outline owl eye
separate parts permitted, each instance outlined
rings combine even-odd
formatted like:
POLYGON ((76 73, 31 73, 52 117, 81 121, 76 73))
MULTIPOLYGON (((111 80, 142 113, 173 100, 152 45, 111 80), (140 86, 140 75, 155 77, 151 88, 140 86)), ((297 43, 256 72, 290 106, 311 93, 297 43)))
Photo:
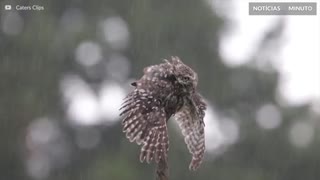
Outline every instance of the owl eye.
POLYGON ((185 81, 189 81, 191 79, 188 77, 183 77, 184 82, 185 81))

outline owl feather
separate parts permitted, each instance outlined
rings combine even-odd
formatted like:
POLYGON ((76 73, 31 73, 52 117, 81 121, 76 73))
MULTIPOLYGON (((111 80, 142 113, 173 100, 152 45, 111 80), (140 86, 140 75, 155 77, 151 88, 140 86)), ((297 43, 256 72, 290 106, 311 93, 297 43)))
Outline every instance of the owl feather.
POLYGON ((177 57, 172 57, 171 60, 164 60, 164 64, 154 65, 144 68, 142 78, 130 84, 135 88, 126 96, 120 109, 121 111, 123 130, 129 140, 142 146, 140 154, 140 161, 150 163, 153 159, 158 163, 160 159, 166 159, 168 153, 169 147, 168 130, 167 123, 170 118, 174 117, 178 123, 182 131, 187 146, 193 157, 189 167, 192 170, 197 169, 201 163, 203 158, 205 146, 204 141, 204 125, 203 120, 205 113, 206 106, 200 94, 196 90, 198 79, 197 75, 190 67, 186 65, 177 57))

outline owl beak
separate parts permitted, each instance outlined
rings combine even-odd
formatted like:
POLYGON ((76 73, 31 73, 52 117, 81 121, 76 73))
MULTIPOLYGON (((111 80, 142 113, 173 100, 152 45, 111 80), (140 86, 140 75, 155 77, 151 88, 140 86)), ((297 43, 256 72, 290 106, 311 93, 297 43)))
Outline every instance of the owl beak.
POLYGON ((195 80, 193 83, 194 88, 198 87, 197 86, 197 82, 195 80))

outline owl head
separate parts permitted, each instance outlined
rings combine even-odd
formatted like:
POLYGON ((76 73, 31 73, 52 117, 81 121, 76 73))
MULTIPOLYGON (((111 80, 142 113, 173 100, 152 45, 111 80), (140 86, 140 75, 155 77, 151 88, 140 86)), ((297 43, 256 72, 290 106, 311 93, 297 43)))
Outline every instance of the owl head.
POLYGON ((193 92, 196 88, 198 81, 198 77, 196 73, 188 66, 181 61, 178 57, 172 57, 171 60, 170 64, 172 65, 174 75, 178 83, 182 85, 187 91, 193 92))

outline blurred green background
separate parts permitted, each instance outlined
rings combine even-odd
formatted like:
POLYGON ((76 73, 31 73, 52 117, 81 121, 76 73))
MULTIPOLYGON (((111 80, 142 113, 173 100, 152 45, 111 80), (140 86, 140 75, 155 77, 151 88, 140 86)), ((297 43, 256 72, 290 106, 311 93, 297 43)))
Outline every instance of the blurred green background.
MULTIPOLYGON (((122 133, 118 111, 122 98, 130 90, 129 83, 142 75, 142 70, 145 66, 161 63, 161 59, 176 55, 199 73, 199 90, 210 104, 206 118, 207 152, 204 163, 197 172, 189 172, 188 165, 191 157, 175 124, 170 124, 170 147, 169 162, 171 179, 224 180, 299 180, 303 179, 312 180, 320 179, 320 169, 319 113, 311 102, 295 105, 285 104, 277 91, 280 75, 277 68, 267 63, 258 67, 257 63, 266 55, 275 54, 281 49, 282 38, 286 21, 282 18, 266 32, 261 35, 259 45, 255 48, 254 56, 247 57, 248 62, 238 66, 231 66, 225 63, 219 52, 220 37, 230 22, 228 18, 218 15, 219 5, 214 8, 209 2, 198 0, 143 0, 137 1, 121 0, 87 1, 83 0, 75 1, 55 0, 51 1, 36 1, 45 7, 45 11, 1 11, 0 54, 0 180, 30 180, 34 179, 57 180, 148 180, 153 179, 154 165, 142 164, 138 161, 139 147, 129 142, 122 133)), ((22 2, 14 1, 1 1, 1 7, 7 3, 16 4, 22 2)), ((35 1, 22 1, 26 4, 33 4, 35 1)))

